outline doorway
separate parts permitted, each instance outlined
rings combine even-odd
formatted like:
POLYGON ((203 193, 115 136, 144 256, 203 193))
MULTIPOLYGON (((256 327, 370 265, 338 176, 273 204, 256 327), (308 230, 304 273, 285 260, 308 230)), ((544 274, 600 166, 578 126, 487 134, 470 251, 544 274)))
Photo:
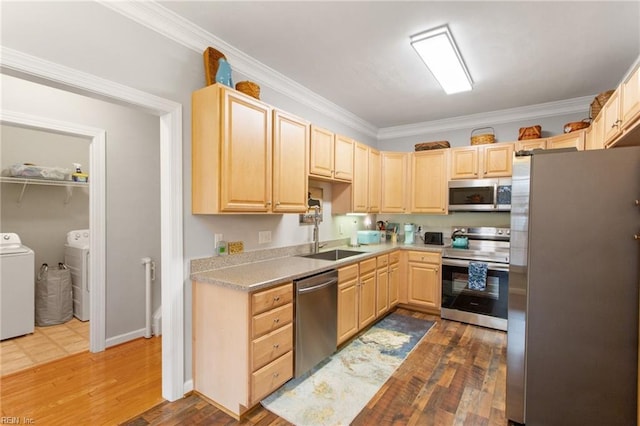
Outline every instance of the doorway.
MULTIPOLYGON (((182 203, 182 108, 180 104, 85 73, 9 49, 5 49, 0 59, 3 71, 10 70, 10 74, 28 81, 35 81, 98 99, 105 99, 149 112, 160 118, 161 184, 161 272, 164 282, 162 289, 162 310, 163 360, 162 365, 163 397, 171 401, 181 398, 190 386, 184 383, 184 306, 183 284, 185 280, 183 260, 182 203)), ((99 351, 105 349, 104 328, 100 329, 91 324, 91 351, 99 351), (94 335, 102 332, 101 336, 94 335)), ((102 285, 92 297, 92 306, 104 296, 104 268, 98 263, 92 272, 102 285)), ((99 132, 91 133, 97 149, 104 149, 105 134, 99 132)), ((16 114, 2 110, 1 121, 15 122, 16 114)), ((104 209, 104 197, 96 197, 97 207, 104 209)), ((92 232, 104 232, 105 223, 100 223, 96 231, 92 225, 92 232)), ((104 166, 91 164, 94 171, 104 166)), ((104 189, 97 186, 96 190, 104 193, 104 189)), ((91 193, 95 192, 92 186, 91 193)))
MULTIPOLYGON (((36 281, 35 297, 35 324, 31 324, 32 333, 0 341, 0 372, 1 376, 89 350, 89 289, 87 261, 88 248, 67 248, 69 237, 73 236, 71 244, 77 245, 87 243, 89 224, 89 184, 70 180, 74 163, 90 174, 89 157, 91 139, 34 128, 3 124, 0 127, 0 155, 2 175, 0 179, 2 185, 0 209, 0 232, 17 234, 21 243, 33 252, 33 276, 37 277, 44 272, 40 266, 48 265, 46 275, 52 277, 51 285, 44 286, 50 281, 36 281), (65 276, 61 286, 56 286, 56 277, 65 276), (59 263, 65 264, 66 271, 59 271, 59 263), (55 288, 56 292, 52 294, 48 291, 55 288)), ((15 308, 25 312, 34 308, 34 300, 28 305, 15 308)), ((3 315, 3 321, 14 321, 13 316, 3 315)))

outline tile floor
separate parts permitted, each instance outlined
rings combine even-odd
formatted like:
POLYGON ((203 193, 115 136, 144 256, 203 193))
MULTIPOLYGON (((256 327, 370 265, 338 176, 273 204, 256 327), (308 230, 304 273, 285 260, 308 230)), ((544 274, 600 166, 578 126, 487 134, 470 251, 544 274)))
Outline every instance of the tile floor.
POLYGON ((46 327, 35 327, 34 333, 28 335, 5 340, 0 343, 0 377, 8 374, 38 365, 73 354, 89 350, 89 321, 83 322, 75 318, 65 323, 46 327))

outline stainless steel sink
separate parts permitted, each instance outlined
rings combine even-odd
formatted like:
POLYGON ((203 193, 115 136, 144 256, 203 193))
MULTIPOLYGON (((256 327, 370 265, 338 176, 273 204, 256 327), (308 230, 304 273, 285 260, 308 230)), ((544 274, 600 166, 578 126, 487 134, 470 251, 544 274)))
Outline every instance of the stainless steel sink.
POLYGON ((301 255, 300 257, 334 261, 358 255, 366 253, 364 252, 348 250, 337 249, 333 250, 322 252, 305 255, 301 255))

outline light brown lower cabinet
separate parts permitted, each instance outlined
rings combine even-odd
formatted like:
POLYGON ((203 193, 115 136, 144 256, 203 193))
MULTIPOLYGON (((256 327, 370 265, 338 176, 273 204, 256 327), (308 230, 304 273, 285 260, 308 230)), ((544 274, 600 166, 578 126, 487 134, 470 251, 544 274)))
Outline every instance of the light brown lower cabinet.
POLYGON ((389 271, 388 264, 390 255, 386 254, 377 257, 376 282, 376 317, 380 317, 387 313, 389 309, 389 271))
POLYGON ((293 283, 289 282, 266 290, 250 293, 208 283, 193 281, 193 366, 194 390, 230 415, 239 418, 262 399, 293 377, 293 283))
POLYGON ((389 254, 379 256, 346 266, 338 268, 338 306, 337 329, 337 345, 342 344, 380 317, 386 314, 390 308, 397 305, 400 280, 399 266, 400 252, 396 251, 389 254))
POLYGON ((358 294, 359 287, 358 283, 359 267, 357 263, 338 269, 338 293, 337 302, 338 306, 337 319, 337 344, 340 345, 358 332, 358 294))
POLYGON ((396 306, 399 302, 399 292, 401 276, 400 275, 400 267, 399 263, 400 259, 400 251, 396 251, 389 254, 388 279, 388 291, 389 307, 390 309, 396 306))
POLYGON ((441 254, 433 252, 408 251, 407 278, 407 304, 419 307, 435 313, 440 313, 441 295, 441 254))
POLYGON ((372 323, 376 317, 376 258, 369 259, 359 262, 359 272, 360 276, 359 281, 359 292, 358 296, 359 300, 358 308, 358 323, 359 329, 361 329, 372 323))

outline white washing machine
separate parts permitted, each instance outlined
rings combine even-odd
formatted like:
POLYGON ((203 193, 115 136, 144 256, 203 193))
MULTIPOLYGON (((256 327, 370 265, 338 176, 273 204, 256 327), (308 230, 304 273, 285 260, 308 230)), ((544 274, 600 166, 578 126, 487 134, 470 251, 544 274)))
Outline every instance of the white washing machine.
POLYGON ((88 321, 90 318, 90 292, 89 269, 89 255, 90 233, 89 229, 84 229, 80 230, 73 230, 67 233, 67 241, 65 245, 65 255, 64 262, 70 270, 71 274, 73 293, 73 308, 74 316, 82 321, 88 321))
POLYGON ((6 339, 27 334, 34 332, 35 316, 35 263, 33 250, 23 245, 18 235, 14 233, 0 233, 0 340, 6 339))

